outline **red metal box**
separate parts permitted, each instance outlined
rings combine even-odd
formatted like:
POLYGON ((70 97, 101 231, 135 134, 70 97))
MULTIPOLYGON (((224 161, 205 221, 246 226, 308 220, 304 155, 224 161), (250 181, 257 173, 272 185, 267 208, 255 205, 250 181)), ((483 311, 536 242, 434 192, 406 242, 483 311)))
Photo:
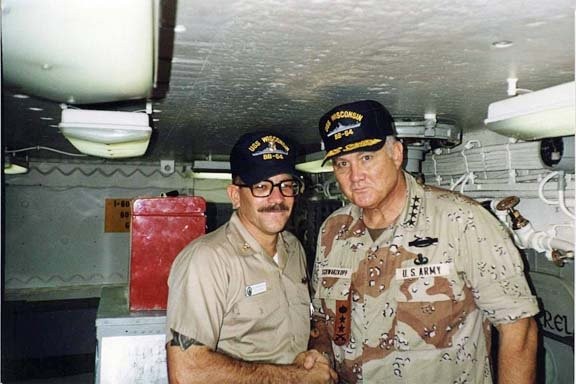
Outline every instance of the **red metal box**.
POLYGON ((131 219, 131 244, 129 295, 129 304, 130 310, 161 310, 166 309, 168 292, 167 279, 173 261, 180 251, 194 239, 205 233, 206 221, 205 215, 206 205, 205 200, 201 197, 189 197, 180 197, 137 198, 133 201, 131 219))

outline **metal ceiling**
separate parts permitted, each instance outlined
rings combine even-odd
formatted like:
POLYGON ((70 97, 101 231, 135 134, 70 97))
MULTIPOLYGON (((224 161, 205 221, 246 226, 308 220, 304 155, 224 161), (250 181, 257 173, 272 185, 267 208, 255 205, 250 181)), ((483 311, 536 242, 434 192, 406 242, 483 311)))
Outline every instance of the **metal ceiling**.
MULTIPOLYGON (((153 98, 153 139, 146 155, 138 160, 153 161, 172 159, 178 161, 226 157, 235 139, 242 133, 257 129, 272 129, 297 139, 308 152, 318 149, 317 121, 324 112, 336 104, 364 98, 376 99, 386 105, 394 115, 423 117, 425 113, 436 113, 438 118, 453 121, 465 132, 482 129, 489 103, 506 98, 507 78, 517 77, 519 89, 537 90, 574 80, 574 2, 570 0, 541 1, 535 0, 402 1, 302 0, 159 0, 163 11, 159 27, 164 36, 160 48, 162 68, 169 81, 160 97, 153 98)), ((58 103, 31 95, 27 98, 16 97, 22 90, 2 86, 2 121, 3 147, 13 149, 34 146, 45 146, 71 152, 77 152, 58 131, 61 110, 58 103)), ((78 107, 120 110, 140 110, 145 104, 145 99, 78 107)), ((60 154, 41 150, 28 153, 33 158, 67 158, 60 154)))

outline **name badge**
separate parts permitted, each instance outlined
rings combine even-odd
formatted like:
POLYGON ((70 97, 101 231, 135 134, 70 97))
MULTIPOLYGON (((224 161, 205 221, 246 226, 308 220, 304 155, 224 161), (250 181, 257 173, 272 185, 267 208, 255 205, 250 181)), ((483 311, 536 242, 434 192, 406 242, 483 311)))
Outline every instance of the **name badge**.
POLYGON ((265 281, 260 283, 259 283, 248 286, 245 289, 245 293, 247 297, 253 296, 266 292, 267 288, 267 285, 265 281))
POLYGON ((320 269, 320 277, 323 278, 329 277, 336 278, 351 278, 352 272, 350 268, 338 268, 326 267, 320 269))
POLYGON ((402 280, 423 277, 449 276, 452 263, 447 263, 445 264, 434 264, 418 266, 404 268, 400 268, 396 269, 396 280, 402 280))

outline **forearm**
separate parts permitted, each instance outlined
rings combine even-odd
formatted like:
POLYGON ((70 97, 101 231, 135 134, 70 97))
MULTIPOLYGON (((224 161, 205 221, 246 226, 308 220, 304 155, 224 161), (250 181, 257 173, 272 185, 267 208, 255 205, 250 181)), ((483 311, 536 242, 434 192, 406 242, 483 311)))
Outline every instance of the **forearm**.
POLYGON ((498 327, 499 333, 498 362, 498 384, 530 384, 535 383, 536 377, 536 361, 538 337, 538 331, 536 323, 533 318, 526 318, 511 324, 502 325, 498 327))
POLYGON ((167 346, 169 379, 171 384, 222 383, 247 384, 252 383, 272 384, 295 383, 305 383, 306 371, 293 365, 279 365, 241 361, 217 352, 211 351, 208 347, 194 346, 184 350, 177 346, 167 346))
POLYGON ((315 349, 323 354, 327 354, 333 358, 332 342, 329 335, 326 324, 325 320, 315 316, 312 320, 312 326, 311 333, 308 346, 308 349, 315 349))

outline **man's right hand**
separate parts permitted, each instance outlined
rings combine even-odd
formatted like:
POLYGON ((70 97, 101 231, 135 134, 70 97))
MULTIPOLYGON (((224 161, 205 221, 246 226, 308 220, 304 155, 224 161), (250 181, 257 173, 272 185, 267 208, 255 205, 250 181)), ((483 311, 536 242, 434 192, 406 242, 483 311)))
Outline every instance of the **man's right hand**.
POLYGON ((338 375, 332 368, 328 359, 322 354, 316 350, 312 349, 301 353, 296 356, 294 363, 297 367, 306 369, 305 379, 305 383, 336 383, 338 379, 338 375))
POLYGON ((338 377, 336 373, 328 364, 320 362, 316 362, 312 368, 306 370, 306 374, 304 375, 304 379, 303 383, 310 384, 336 384, 338 377))
POLYGON ((307 351, 299 354, 293 363, 289 365, 279 364, 271 364, 242 361, 212 350, 207 347, 199 345, 192 345, 183 350, 180 346, 167 344, 167 356, 169 380, 170 384, 185 384, 232 383, 243 384, 261 383, 320 384, 333 384, 337 382, 337 373, 332 370, 325 357, 317 351, 307 351), (308 358, 308 369, 303 365, 308 358))

